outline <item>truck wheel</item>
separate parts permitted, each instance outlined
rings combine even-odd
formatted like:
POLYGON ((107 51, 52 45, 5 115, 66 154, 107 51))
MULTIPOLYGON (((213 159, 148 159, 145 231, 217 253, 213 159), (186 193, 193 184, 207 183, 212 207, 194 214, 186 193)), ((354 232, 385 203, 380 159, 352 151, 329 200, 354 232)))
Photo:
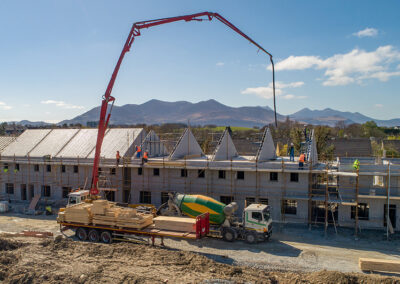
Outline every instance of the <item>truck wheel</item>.
POLYGON ((88 238, 90 242, 98 242, 100 238, 99 233, 97 230, 93 229, 91 229, 88 234, 88 238))
POLYGON ((77 229, 75 234, 78 239, 82 241, 83 241, 87 240, 88 236, 87 232, 85 228, 79 228, 77 229))
POLYGON ((112 243, 112 236, 110 232, 108 231, 103 231, 100 236, 101 243, 102 242, 108 244, 112 243))
POLYGON ((232 242, 235 240, 235 235, 236 235, 234 230, 230 228, 225 228, 223 231, 223 238, 225 241, 232 242))
POLYGON ((257 242, 257 235, 253 232, 247 232, 245 235, 245 239, 246 243, 253 244, 257 242))

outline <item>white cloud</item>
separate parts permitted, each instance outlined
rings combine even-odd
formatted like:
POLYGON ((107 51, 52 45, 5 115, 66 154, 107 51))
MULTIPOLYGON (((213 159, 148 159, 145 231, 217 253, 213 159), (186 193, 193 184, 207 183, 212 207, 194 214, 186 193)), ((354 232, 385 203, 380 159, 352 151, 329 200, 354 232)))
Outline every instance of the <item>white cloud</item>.
MULTIPOLYGON (((291 88, 295 88, 300 87, 304 85, 304 82, 301 81, 288 83, 279 82, 279 81, 275 83, 275 85, 276 89, 291 88)), ((272 84, 271 85, 272 87, 272 84)))
POLYGON ((394 72, 390 70, 394 68, 392 65, 400 61, 400 52, 390 45, 378 47, 375 51, 368 52, 364 50, 356 48, 349 52, 344 54, 337 54, 322 60, 319 56, 291 56, 277 63, 275 67, 276 71, 289 70, 301 70, 313 68, 319 70, 325 70, 324 74, 326 78, 322 84, 325 86, 330 86, 347 85, 351 83, 361 83, 366 79, 377 79, 381 81, 387 81, 391 77, 400 76, 400 72, 394 72))
POLYGON ((374 28, 366 28, 363 30, 359 31, 355 33, 353 33, 353 35, 361 38, 362 37, 373 37, 378 35, 378 30, 374 28))
POLYGON ((42 104, 48 104, 55 105, 55 106, 67 109, 82 109, 85 107, 81 106, 75 105, 64 103, 66 102, 60 101, 51 100, 47 100, 45 101, 41 101, 42 104))
POLYGON ((12 109, 12 107, 3 102, 0 101, 0 109, 3 110, 8 110, 12 109))
MULTIPOLYGON (((275 64, 275 69, 276 71, 289 70, 301 70, 319 66, 323 61, 318 57, 316 56, 289 56, 289 57, 275 64)), ((268 69, 271 69, 270 65, 268 69)))
POLYGON ((218 62, 217 61, 216 66, 220 67, 225 65, 225 63, 223 62, 218 62))
POLYGON ((383 106, 383 104, 375 104, 374 107, 378 108, 382 108, 383 106))
MULTIPOLYGON (((285 82, 276 82, 275 87, 275 93, 277 97, 281 97, 288 100, 291 99, 302 99, 307 98, 304 96, 297 96, 290 94, 285 94, 283 90, 283 89, 288 88, 296 88, 300 87, 304 85, 304 82, 298 81, 300 82, 283 83, 285 82)), ((265 87, 261 87, 247 88, 240 93, 245 94, 249 94, 256 95, 262 98, 267 99, 272 99, 273 97, 273 87, 271 82, 269 85, 265 87)))

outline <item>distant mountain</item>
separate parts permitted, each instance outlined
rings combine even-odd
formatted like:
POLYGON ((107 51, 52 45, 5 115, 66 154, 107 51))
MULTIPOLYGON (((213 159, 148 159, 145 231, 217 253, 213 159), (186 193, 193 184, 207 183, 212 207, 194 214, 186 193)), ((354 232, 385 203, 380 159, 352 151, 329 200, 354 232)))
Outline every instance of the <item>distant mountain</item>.
MULTIPOLYGON (((168 102, 153 99, 140 105, 133 104, 129 104, 121 106, 114 106, 112 115, 110 121, 111 124, 125 125, 142 123, 151 124, 176 123, 187 123, 189 119, 191 125, 205 125, 210 124, 232 126, 238 126, 249 127, 266 125, 274 122, 274 112, 270 108, 260 107, 230 107, 222 104, 214 100, 203 101, 196 103, 192 103, 184 101, 168 102)), ((99 117, 100 107, 96 107, 81 115, 69 120, 64 120, 58 124, 72 124, 80 123, 84 125, 88 122, 93 121, 97 121, 99 117)), ((284 120, 284 116, 278 114, 278 120, 284 120)))
POLYGON ((320 125, 325 125, 334 126, 337 122, 342 121, 346 124, 358 123, 362 124, 368 121, 374 121, 380 126, 387 126, 391 127, 400 125, 400 119, 382 120, 378 120, 364 115, 358 112, 344 112, 335 110, 328 108, 321 110, 310 110, 309 108, 305 108, 291 115, 289 115, 290 119, 309 124, 320 125))
MULTIPOLYGON (((121 106, 114 106, 110 123, 116 125, 129 125, 142 123, 149 124, 178 123, 187 123, 189 119, 191 125, 201 125, 214 124, 220 126, 240 126, 244 127, 263 126, 274 122, 274 112, 269 106, 243 107, 230 107, 213 100, 202 101, 197 103, 191 103, 186 101, 168 102, 153 99, 142 104, 128 104, 121 106)), ((347 124, 356 123, 363 123, 373 120, 380 126, 400 126, 400 119, 382 120, 377 120, 357 112, 343 112, 328 108, 321 110, 312 110, 305 108, 288 116, 290 119, 309 124, 334 126, 337 122, 342 121, 347 124)), ((74 124, 79 123, 86 126, 89 121, 93 125, 98 121, 99 115, 100 107, 96 107, 72 119, 59 122, 59 126, 65 123, 74 124)), ((283 120, 287 117, 277 113, 278 120, 283 120)), ((39 123, 47 124, 43 122, 36 122, 39 123)))
POLYGON ((27 120, 22 120, 18 122, 16 121, 8 122, 8 124, 10 124, 15 123, 16 125, 29 126, 35 127, 48 126, 53 125, 53 124, 42 121, 37 121, 35 122, 27 120))

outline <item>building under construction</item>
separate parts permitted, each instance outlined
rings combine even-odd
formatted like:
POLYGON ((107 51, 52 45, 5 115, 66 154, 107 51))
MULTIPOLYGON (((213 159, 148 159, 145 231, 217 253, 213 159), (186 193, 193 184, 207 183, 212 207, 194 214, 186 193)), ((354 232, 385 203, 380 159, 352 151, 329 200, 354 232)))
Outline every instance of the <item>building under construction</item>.
MULTIPOLYGON (((207 195, 227 204, 235 200, 240 207, 253 202, 269 204, 274 222, 288 223, 323 224, 325 228, 338 226, 353 227, 356 234, 359 229, 368 228, 399 230, 400 221, 396 206, 400 206, 400 160, 392 159, 359 158, 360 166, 355 169, 352 164, 356 158, 340 158, 330 163, 319 161, 314 135, 312 130, 303 144, 303 150, 306 154, 306 163, 300 168, 297 159, 293 162, 287 157, 277 157, 274 141, 267 127, 259 142, 257 154, 249 156, 239 155, 229 131, 225 130, 220 137, 212 154, 204 154, 190 129, 186 129, 170 151, 156 133, 139 128, 116 128, 107 130, 102 147, 99 188, 103 188, 102 195, 109 200, 126 203, 141 203, 159 205, 167 201, 169 191, 207 195), (135 153, 136 145, 149 152, 149 159, 146 164, 135 153), (115 157, 118 150, 122 158, 118 166, 115 157)), ((71 189, 89 187, 96 141, 97 129, 42 129, 24 131, 18 138, 0 137, 1 172, 0 176, 1 198, 14 202, 27 205, 35 198, 47 204, 62 205, 71 189)))

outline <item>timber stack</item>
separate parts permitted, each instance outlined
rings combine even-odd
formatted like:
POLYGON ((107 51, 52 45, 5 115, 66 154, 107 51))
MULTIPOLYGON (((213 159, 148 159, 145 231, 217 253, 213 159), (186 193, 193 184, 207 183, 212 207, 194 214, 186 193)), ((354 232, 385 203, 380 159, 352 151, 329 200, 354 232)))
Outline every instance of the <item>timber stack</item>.
POLYGON ((58 217, 58 222, 68 222, 75 223, 99 225, 113 226, 121 228, 128 228, 141 229, 146 227, 153 223, 153 214, 138 213, 136 209, 117 206, 115 203, 104 200, 96 200, 91 203, 81 203, 60 210, 58 217))

